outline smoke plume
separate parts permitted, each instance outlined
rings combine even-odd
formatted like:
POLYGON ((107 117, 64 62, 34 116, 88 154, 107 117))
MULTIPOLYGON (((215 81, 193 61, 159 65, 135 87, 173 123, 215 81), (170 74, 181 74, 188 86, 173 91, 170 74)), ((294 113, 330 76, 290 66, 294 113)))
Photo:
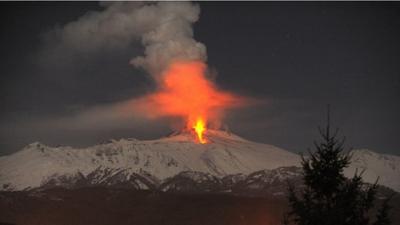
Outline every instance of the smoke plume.
POLYGON ((161 2, 155 3, 120 2, 102 3, 103 11, 90 12, 79 19, 49 33, 48 36, 57 44, 52 48, 59 52, 65 49, 87 54, 106 49, 115 49, 126 50, 133 44, 140 44, 143 49, 143 54, 133 54, 129 63, 137 68, 145 70, 156 82, 157 87, 155 92, 129 101, 125 104, 115 104, 112 110, 105 110, 117 115, 122 111, 132 111, 132 116, 142 115, 150 119, 169 118, 179 118, 183 120, 185 128, 200 130, 199 142, 206 143, 201 137, 207 126, 219 124, 226 109, 243 105, 243 98, 221 90, 206 76, 208 70, 206 62, 207 56, 205 45, 194 39, 193 24, 199 19, 200 9, 198 5, 190 2, 161 2))
POLYGON ((101 3, 101 5, 105 9, 101 11, 89 12, 77 20, 66 25, 64 27, 55 29, 47 34, 47 38, 53 40, 56 44, 50 48, 60 50, 67 49, 85 53, 95 52, 101 49, 122 49, 139 42, 144 46, 144 56, 134 56, 131 60, 131 64, 139 68, 143 68, 157 80, 161 73, 172 61, 179 60, 195 60, 206 61, 207 57, 205 45, 194 40, 192 25, 199 19, 200 9, 198 5, 188 2, 160 2, 156 3, 124 2, 101 3))

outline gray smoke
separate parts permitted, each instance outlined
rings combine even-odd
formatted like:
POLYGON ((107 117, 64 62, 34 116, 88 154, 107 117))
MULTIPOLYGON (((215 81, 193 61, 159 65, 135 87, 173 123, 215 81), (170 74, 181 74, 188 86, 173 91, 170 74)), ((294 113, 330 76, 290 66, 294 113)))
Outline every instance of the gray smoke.
POLYGON ((104 10, 101 11, 89 12, 75 21, 69 23, 48 33, 46 37, 57 44, 50 49, 57 49, 60 51, 67 49, 85 53, 95 52, 101 49, 118 49, 125 48, 134 43, 141 43, 144 47, 144 56, 133 55, 130 63, 135 66, 144 69, 156 79, 163 69, 172 61, 177 60, 199 60, 206 61, 207 56, 205 45, 194 40, 192 26, 199 18, 200 9, 198 5, 188 2, 165 2, 151 3, 129 2, 100 3, 104 10))

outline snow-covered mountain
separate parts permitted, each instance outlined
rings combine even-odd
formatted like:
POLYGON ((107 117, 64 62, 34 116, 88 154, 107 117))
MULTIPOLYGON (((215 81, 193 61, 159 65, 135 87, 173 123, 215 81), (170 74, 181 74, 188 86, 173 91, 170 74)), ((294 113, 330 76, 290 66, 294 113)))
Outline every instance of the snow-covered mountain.
POLYGON ((346 177, 352 177, 357 169, 358 173, 362 172, 364 181, 371 183, 375 183, 377 179, 379 184, 389 187, 398 192, 400 192, 400 157, 395 155, 381 154, 375 152, 367 149, 360 149, 351 151, 352 158, 352 162, 349 168, 345 170, 346 177))
MULTIPOLYGON (((299 165, 299 156, 295 154, 274 146, 249 141, 228 132, 213 130, 209 130, 206 135, 208 144, 198 144, 194 142, 192 134, 184 132, 156 140, 149 140, 143 141, 132 139, 113 140, 107 143, 85 148, 57 147, 51 147, 38 143, 30 144, 20 151, 11 155, 0 157, 0 190, 20 190, 59 185, 69 187, 93 185, 118 185, 122 187, 141 189, 147 189, 158 188, 165 191, 182 189, 194 187, 202 189, 224 189, 232 187, 250 188, 256 184, 255 178, 260 177, 268 180, 263 183, 273 182, 277 178, 283 179, 300 173, 298 169, 281 169, 285 168, 294 168, 299 165)), ((366 150, 353 151, 353 165, 345 171, 349 176, 353 175, 356 167, 366 169, 364 175, 366 182, 374 182, 379 175, 380 183, 400 192, 400 157, 387 155, 382 155, 366 150)))

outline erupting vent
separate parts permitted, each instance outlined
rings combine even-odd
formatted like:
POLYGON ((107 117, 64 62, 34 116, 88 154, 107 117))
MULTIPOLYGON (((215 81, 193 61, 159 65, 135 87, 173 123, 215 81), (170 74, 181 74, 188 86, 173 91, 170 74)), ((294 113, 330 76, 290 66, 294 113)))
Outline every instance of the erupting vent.
POLYGON ((207 143, 207 142, 203 135, 206 130, 206 126, 203 119, 201 118, 199 118, 196 122, 194 126, 193 127, 194 131, 196 132, 199 143, 203 144, 207 143))
POLYGON ((156 92, 146 96, 141 99, 141 108, 146 110, 145 114, 151 117, 178 117, 183 119, 186 129, 195 133, 195 139, 197 143, 205 144, 207 141, 204 136, 208 126, 216 129, 226 109, 243 105, 244 99, 234 95, 228 92, 219 90, 214 83, 206 76, 207 67, 205 63, 201 61, 175 61, 169 65, 160 77, 158 90, 156 92))

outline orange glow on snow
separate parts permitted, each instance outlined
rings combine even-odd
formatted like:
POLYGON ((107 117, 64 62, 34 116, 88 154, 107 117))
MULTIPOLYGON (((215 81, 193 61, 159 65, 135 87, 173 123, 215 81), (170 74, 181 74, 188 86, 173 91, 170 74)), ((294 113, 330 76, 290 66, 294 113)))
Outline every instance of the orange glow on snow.
POLYGON ((203 135, 210 123, 214 123, 219 120, 224 110, 228 108, 240 105, 242 100, 230 93, 224 91, 218 90, 214 83, 206 77, 206 71, 207 67, 202 61, 180 61, 174 62, 161 74, 159 82, 159 88, 156 92, 146 96, 140 100, 140 107, 146 111, 146 115, 153 118, 156 117, 170 116, 183 118, 186 124, 186 129, 195 131, 199 143, 208 143, 203 135))

